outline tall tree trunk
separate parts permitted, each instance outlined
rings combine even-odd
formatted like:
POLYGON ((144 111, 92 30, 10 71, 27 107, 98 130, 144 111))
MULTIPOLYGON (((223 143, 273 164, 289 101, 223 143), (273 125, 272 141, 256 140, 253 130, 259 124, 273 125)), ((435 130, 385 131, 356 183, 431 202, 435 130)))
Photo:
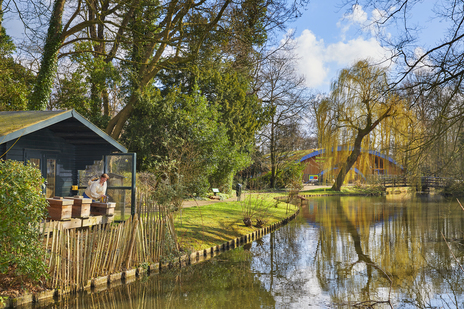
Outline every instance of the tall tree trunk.
MULTIPOLYGON (((91 38, 100 43, 94 45, 95 58, 103 57, 102 55, 106 53, 106 47, 104 34, 105 24, 106 23, 105 16, 98 16, 98 2, 95 0, 89 1, 89 9, 88 18, 91 22, 100 18, 100 22, 89 27, 91 38)), ((109 98, 108 94, 107 83, 98 79, 94 76, 91 75, 91 80, 92 84, 91 89, 91 95, 93 107, 92 113, 96 116, 97 115, 101 116, 103 106, 103 115, 109 116, 109 98)), ((102 5, 100 9, 101 12, 108 12, 110 1, 105 1, 102 5)), ((110 63, 113 57, 108 57, 104 59, 105 63, 110 63)))
POLYGON ((361 146, 362 140, 364 137, 366 135, 371 131, 367 132, 364 130, 360 130, 355 140, 354 147, 353 151, 351 153, 346 162, 345 162, 340 166, 340 170, 338 174, 335 182, 332 187, 332 190, 336 191, 340 191, 347 173, 351 168, 357 160, 361 152, 361 146))
MULTIPOLYGON (((90 97, 91 105, 90 109, 93 116, 100 116, 101 114, 101 105, 100 92, 97 87, 96 83, 92 82, 90 89, 91 91, 90 97)), ((94 80, 93 74, 89 74, 91 75, 91 79, 94 80)))
POLYGON ((126 105, 116 116, 111 119, 106 129, 106 133, 115 139, 119 139, 121 133, 124 126, 124 125, 129 118, 133 109, 134 106, 137 100, 137 96, 136 94, 132 94, 130 98, 128 103, 126 105))
POLYGON ((276 155, 275 134, 274 123, 271 123, 271 129, 270 148, 271 170, 270 185, 271 189, 275 189, 276 181, 276 175, 277 171, 276 162, 276 155))
POLYGON ((55 0, 53 8, 53 13, 50 19, 49 26, 40 68, 32 94, 27 107, 31 110, 45 110, 51 95, 54 80, 56 73, 58 54, 61 44, 62 24, 62 20, 65 2, 67 0, 55 0))
POLYGON ((368 116, 367 126, 363 129, 358 129, 358 133, 356 137, 353 150, 348 158, 346 162, 341 165, 339 174, 337 176, 336 180, 331 189, 335 191, 340 191, 346 175, 351 168, 357 160, 361 152, 361 145, 363 138, 371 132, 381 121, 387 117, 391 116, 392 106, 390 106, 373 124, 372 122, 370 113, 368 116))
POLYGON ((102 92, 103 108, 103 112, 105 116, 109 116, 110 114, 110 109, 109 96, 108 89, 104 88, 102 92))
POLYGON ((3 0, 0 0, 0 38, 1 40, 2 33, 2 29, 3 13, 4 15, 3 10, 3 0))

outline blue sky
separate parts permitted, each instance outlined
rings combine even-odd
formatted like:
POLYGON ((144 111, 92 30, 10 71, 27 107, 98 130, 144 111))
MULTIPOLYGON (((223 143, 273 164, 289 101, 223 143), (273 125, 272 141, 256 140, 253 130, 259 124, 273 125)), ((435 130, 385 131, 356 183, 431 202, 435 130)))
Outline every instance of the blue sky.
MULTIPOLYGON (((340 7, 341 1, 331 0, 312 0, 301 18, 288 26, 295 29, 295 35, 296 51, 299 57, 299 62, 297 66, 297 71, 306 77, 306 85, 316 92, 329 92, 331 82, 336 79, 340 70, 349 66, 360 59, 367 58, 378 61, 388 58, 392 51, 382 45, 378 39, 374 28, 368 26, 373 19, 379 17, 380 12, 357 5, 351 12, 350 7, 340 7)), ((446 31, 446 24, 438 19, 433 19, 434 13, 434 1, 425 1, 414 8, 408 22, 412 26, 417 26, 420 30, 418 39, 412 47, 418 53, 437 43, 446 31)), ((394 38, 398 31, 393 23, 384 29, 383 34, 394 38)))

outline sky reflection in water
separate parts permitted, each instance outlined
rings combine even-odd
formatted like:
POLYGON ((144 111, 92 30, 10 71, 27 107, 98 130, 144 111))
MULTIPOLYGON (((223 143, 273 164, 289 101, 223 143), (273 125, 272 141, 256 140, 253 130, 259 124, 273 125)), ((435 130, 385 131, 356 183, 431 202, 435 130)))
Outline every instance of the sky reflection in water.
MULTIPOLYGON (((433 307, 464 308, 463 282, 464 275, 442 237, 443 233, 459 263, 464 264, 464 213, 455 200, 420 198, 407 198, 395 196, 370 198, 346 197, 315 198, 302 208, 300 215, 293 222, 249 245, 220 255, 209 261, 181 269, 175 269, 140 279, 133 283, 119 286, 97 293, 84 293, 76 297, 66 297, 60 303, 48 307, 65 308, 301 308, 347 308, 358 302, 391 300, 394 308, 429 308, 433 307)), ((380 304, 376 308, 389 308, 388 304, 380 304)))

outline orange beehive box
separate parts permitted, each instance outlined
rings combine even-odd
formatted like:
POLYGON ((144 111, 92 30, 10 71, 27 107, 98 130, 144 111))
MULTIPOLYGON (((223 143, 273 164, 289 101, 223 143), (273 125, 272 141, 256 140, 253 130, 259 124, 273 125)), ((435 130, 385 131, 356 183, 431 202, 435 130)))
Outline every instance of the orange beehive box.
POLYGON ((112 202, 106 203, 98 202, 94 202, 92 203, 91 204, 91 214, 94 215, 100 215, 113 216, 116 204, 117 203, 112 202))
POLYGON ((48 204, 49 202, 48 213, 48 219, 55 220, 70 220, 72 215, 72 206, 74 201, 70 199, 64 199, 61 197, 56 197, 52 198, 47 198, 48 204))
POLYGON ((83 196, 77 196, 73 197, 66 198, 68 199, 72 199, 74 202, 72 206, 72 217, 75 218, 89 218, 90 214, 91 202, 92 204, 92 199, 88 198, 84 198, 83 196))

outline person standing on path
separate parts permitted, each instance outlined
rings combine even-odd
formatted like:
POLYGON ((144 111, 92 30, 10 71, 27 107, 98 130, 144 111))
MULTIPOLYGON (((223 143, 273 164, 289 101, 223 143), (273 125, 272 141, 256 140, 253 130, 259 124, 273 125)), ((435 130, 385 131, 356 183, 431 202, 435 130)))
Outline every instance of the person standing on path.
POLYGON ((237 201, 240 201, 241 199, 241 195, 242 185, 239 183, 237 183, 236 187, 236 191, 237 201))

